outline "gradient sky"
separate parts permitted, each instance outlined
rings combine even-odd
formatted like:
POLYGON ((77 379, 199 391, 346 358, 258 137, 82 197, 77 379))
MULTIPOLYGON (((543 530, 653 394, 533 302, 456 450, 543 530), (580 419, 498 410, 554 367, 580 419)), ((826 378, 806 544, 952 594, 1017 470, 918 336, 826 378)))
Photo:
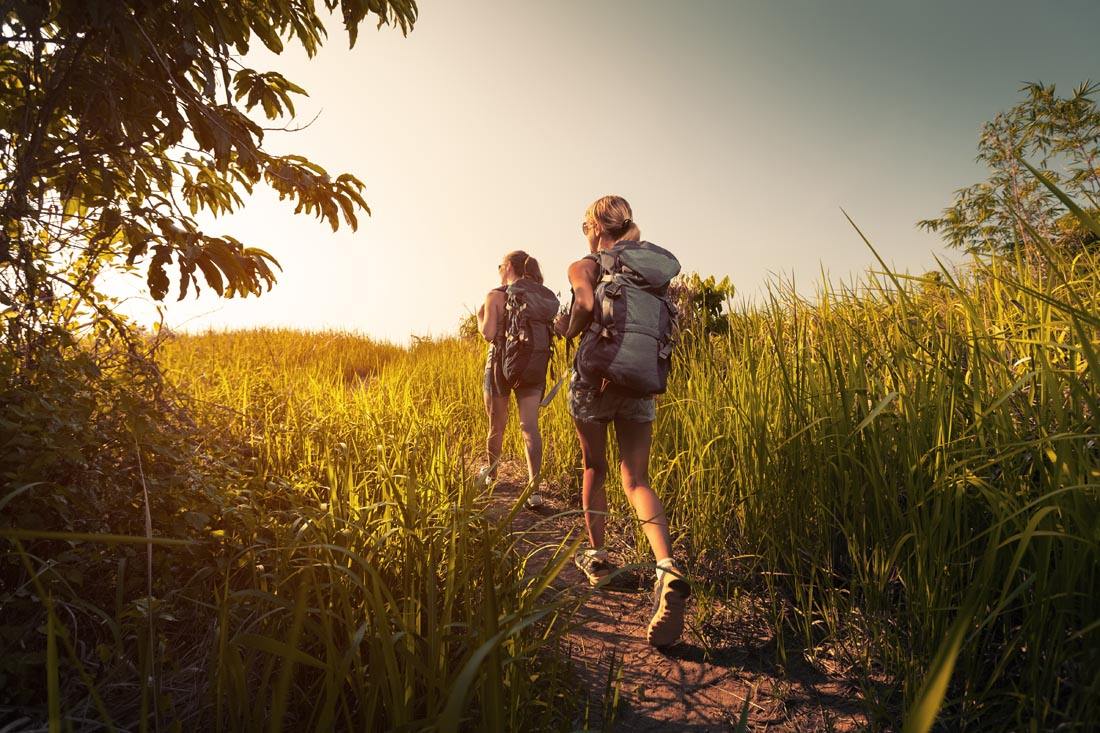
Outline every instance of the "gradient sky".
MULTIPOLYGON (((185 330, 273 325, 354 330, 401 343, 411 334, 446 334, 496 285, 496 266, 505 252, 522 247, 539 259, 550 287, 568 297, 565 267, 587 250, 579 227, 586 206, 601 194, 617 193, 629 199, 645 238, 675 251, 687 271, 730 276, 741 294, 750 297, 778 273, 794 276, 801 290, 811 294, 823 268, 833 279, 847 279, 875 261, 839 210, 843 206, 896 269, 924 272, 946 253, 937 237, 916 230, 915 220, 934 215, 950 202, 952 191, 985 177, 973 160, 980 124, 1018 101, 1024 81, 1054 82, 1066 91, 1087 78, 1100 79, 1100 2, 773 0, 725 2, 421 0, 419 19, 408 38, 393 29, 364 28, 353 51, 333 22, 329 44, 313 61, 296 51, 251 54, 254 67, 279 70, 311 93, 297 103, 300 123, 318 117, 304 132, 268 134, 270 151, 303 153, 332 172, 352 171, 364 181, 372 213, 353 234, 298 215, 263 189, 236 215, 201 222, 211 234, 230 234, 276 255, 285 270, 273 291, 258 299, 221 300, 211 293, 167 306, 167 324, 185 330)), ((147 320, 152 306, 137 296, 128 303, 129 311, 147 320)))

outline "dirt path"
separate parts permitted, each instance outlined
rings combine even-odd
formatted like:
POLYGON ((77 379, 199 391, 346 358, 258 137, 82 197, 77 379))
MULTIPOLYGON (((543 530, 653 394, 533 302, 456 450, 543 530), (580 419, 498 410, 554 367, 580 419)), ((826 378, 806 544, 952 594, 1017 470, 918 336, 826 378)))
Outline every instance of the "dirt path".
MULTIPOLYGON (((866 719, 858 705, 858 689, 848 680, 827 675, 804 663, 779 664, 760 600, 746 596, 691 604, 685 634, 679 643, 662 651, 649 646, 644 637, 652 600, 652 571, 623 572, 611 586, 591 591, 582 573, 570 563, 559 576, 556 587, 587 596, 581 608, 578 628, 568 635, 566 652, 572 659, 587 699, 581 702, 586 711, 577 722, 578 729, 634 731, 733 731, 748 700, 748 731, 852 731, 866 728, 866 719)), ((532 549, 545 543, 556 543, 571 533, 584 531, 578 500, 564 500, 561 495, 545 495, 547 504, 539 509, 518 512, 511 528, 522 535, 521 545, 532 549)), ((493 497, 493 506, 503 515, 522 490, 525 474, 517 464, 504 464, 493 497)), ((608 548, 617 564, 634 554, 623 540, 632 541, 633 535, 612 519, 608 528, 608 548)))

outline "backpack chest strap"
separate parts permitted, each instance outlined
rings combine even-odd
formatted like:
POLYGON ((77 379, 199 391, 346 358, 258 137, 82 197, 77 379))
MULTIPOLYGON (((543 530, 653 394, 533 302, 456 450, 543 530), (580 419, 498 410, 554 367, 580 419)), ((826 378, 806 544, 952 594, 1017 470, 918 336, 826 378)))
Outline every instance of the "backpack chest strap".
MULTIPOLYGON (((618 331, 621 333, 638 333, 646 335, 658 340, 662 339, 659 330, 643 324, 629 324, 618 331)), ((609 338, 613 335, 613 330, 611 326, 603 326, 597 323, 593 323, 589 326, 588 330, 602 338, 609 338)))

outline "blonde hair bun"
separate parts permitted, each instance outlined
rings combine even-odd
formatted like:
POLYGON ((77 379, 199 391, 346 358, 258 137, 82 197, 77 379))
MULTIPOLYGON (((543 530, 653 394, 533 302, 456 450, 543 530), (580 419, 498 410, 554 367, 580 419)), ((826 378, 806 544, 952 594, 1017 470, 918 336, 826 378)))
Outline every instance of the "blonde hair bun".
POLYGON ((633 212, 628 202, 623 197, 616 195, 607 195, 598 199, 589 206, 586 212, 586 219, 596 222, 601 230, 605 232, 617 241, 630 240, 638 241, 642 238, 640 231, 633 219, 633 212))

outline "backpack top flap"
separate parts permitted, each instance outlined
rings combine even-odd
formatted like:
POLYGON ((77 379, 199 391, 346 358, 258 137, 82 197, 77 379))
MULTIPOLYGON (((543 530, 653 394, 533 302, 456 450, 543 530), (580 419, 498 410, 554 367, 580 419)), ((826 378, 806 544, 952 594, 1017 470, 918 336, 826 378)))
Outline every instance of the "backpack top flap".
POLYGON ((553 292, 544 286, 528 278, 522 278, 509 285, 506 293, 521 297, 526 304, 527 317, 532 320, 552 322, 560 306, 559 300, 553 292))
MULTIPOLYGON (((632 274, 642 281, 638 284, 654 289, 664 288, 680 271, 680 264, 677 259, 671 252, 649 242, 623 242, 606 251, 605 256, 610 255, 618 260, 620 270, 626 274, 632 274)), ((607 271, 614 269, 606 266, 611 263, 601 258, 601 267, 607 271)))

